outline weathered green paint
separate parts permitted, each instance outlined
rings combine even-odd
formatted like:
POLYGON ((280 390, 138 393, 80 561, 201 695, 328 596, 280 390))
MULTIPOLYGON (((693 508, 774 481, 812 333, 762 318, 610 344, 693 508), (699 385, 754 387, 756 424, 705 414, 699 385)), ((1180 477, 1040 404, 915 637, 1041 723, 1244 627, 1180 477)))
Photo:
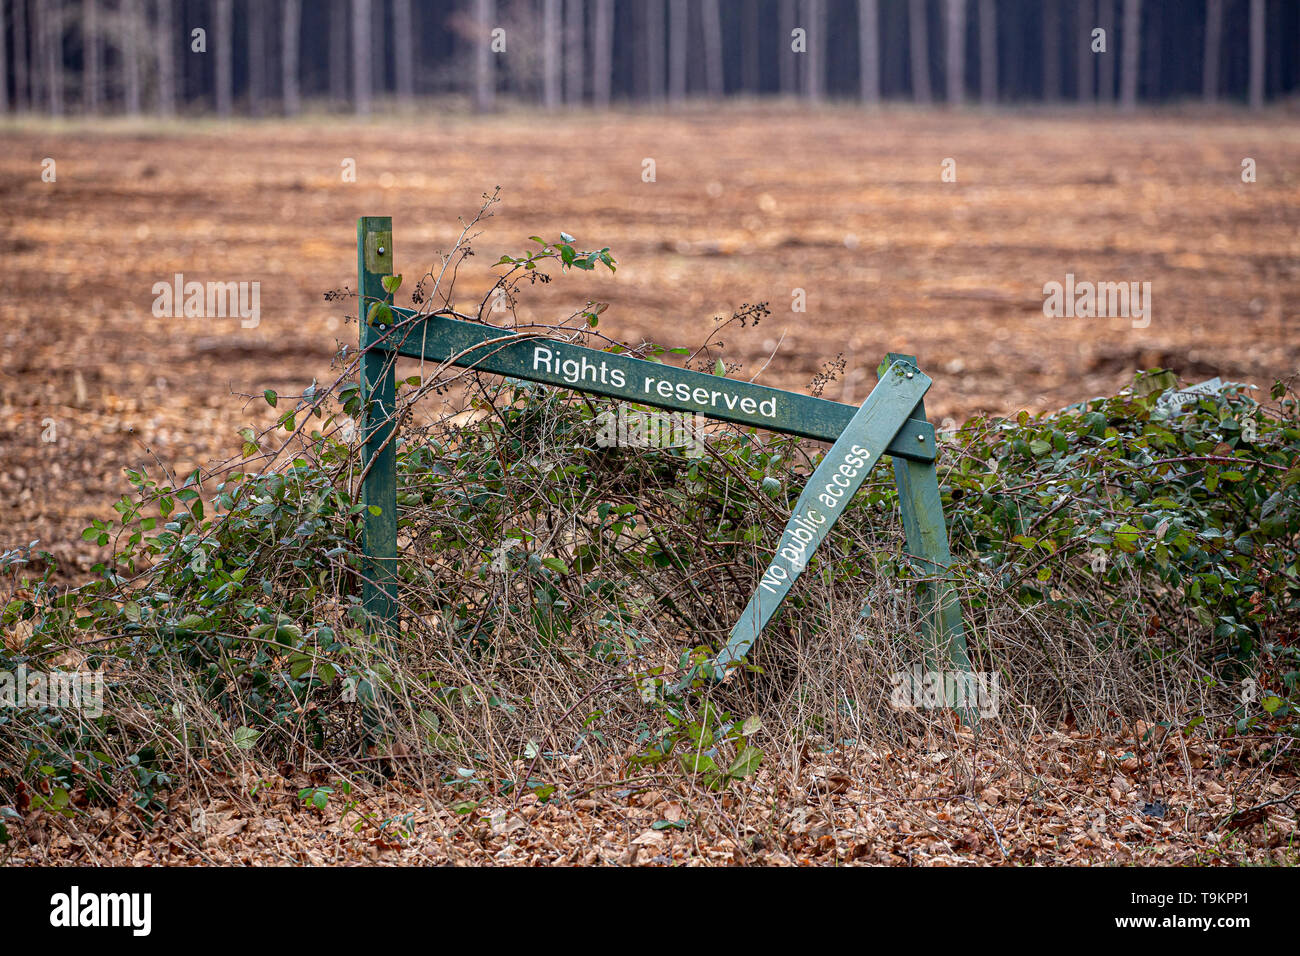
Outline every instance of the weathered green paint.
MULTIPOLYGON (((849 405, 549 339, 440 316, 423 317, 407 309, 394 309, 395 326, 384 335, 384 346, 403 355, 586 392, 679 411, 698 412, 712 418, 832 442, 840 436, 857 410, 849 405), (568 376, 555 370, 566 366, 587 372, 568 376), (660 384, 673 391, 667 395, 660 391, 660 384), (697 393, 707 396, 703 402, 696 400, 697 393), (676 389, 685 389, 686 399, 676 389)), ((918 422, 916 428, 891 439, 889 454, 911 460, 933 462, 936 453, 934 428, 927 422, 918 422)))
MULTIPOLYGON (((387 229, 375 228, 365 233, 364 244, 364 267, 366 271, 379 276, 393 275, 393 265, 391 219, 387 219, 389 225, 387 229)), ((370 221, 374 224, 383 220, 377 218, 370 221)))
POLYGON ((393 633, 398 630, 397 571, 397 534, 395 380, 393 365, 396 356, 374 345, 384 331, 366 324, 366 313, 371 303, 388 297, 381 284, 382 277, 392 273, 392 222, 390 217, 364 217, 358 220, 358 276, 361 359, 360 378, 362 408, 362 465, 365 476, 362 484, 363 520, 363 552, 366 558, 363 587, 363 608, 372 621, 382 621, 393 633))
MULTIPOLYGON (((952 582, 945 579, 951 559, 935 465, 896 459, 893 463, 908 551, 926 579, 918 584, 924 632, 936 655, 938 666, 947 661, 964 672, 970 669, 968 651, 957 591, 952 582)), ((915 363, 915 357, 890 352, 887 360, 891 368, 899 362, 915 363)), ((908 423, 925 418, 924 401, 917 403, 908 423)))
POLYGON ((568 388, 834 443, 801 494, 773 561, 715 663, 723 669, 740 661, 771 619, 816 549, 883 453, 893 459, 909 553, 919 561, 929 580, 920 583, 925 629, 936 649, 961 669, 970 669, 957 592, 945 576, 951 561, 937 480, 935 431, 926 419, 923 398, 931 380, 917 369, 914 357, 891 353, 879 383, 860 408, 510 330, 392 308, 392 324, 367 324, 367 311, 374 301, 387 301, 381 278, 393 274, 392 223, 390 217, 364 217, 357 222, 361 375, 365 579, 362 605, 369 616, 393 632, 398 630, 395 358, 400 355, 568 388))
POLYGON ((777 548, 777 552, 714 664, 721 672, 742 660, 782 603, 814 551, 846 509, 854 494, 900 431, 932 382, 911 363, 897 362, 888 369, 814 471, 797 502, 777 548))

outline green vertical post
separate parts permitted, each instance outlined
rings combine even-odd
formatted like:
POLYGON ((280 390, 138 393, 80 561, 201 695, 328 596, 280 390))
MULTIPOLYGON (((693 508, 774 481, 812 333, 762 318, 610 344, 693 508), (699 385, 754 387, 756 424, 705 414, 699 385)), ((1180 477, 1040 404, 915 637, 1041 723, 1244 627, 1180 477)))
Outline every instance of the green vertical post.
MULTIPOLYGON (((924 580, 918 586, 924 633, 941 660, 945 659, 962 671, 970 671, 970 664, 959 598, 955 587, 946 577, 951 561, 947 532, 938 485, 936 464, 911 461, 894 456, 893 463, 908 553, 919 561, 924 580)), ((909 423, 927 422, 924 400, 914 407, 908 423, 903 426, 905 436, 909 423)), ((916 357, 890 352, 885 363, 904 362, 916 366, 916 357)))
POLYGON ((362 407, 362 465, 365 475, 362 485, 364 574, 362 603, 371 629, 380 621, 394 635, 398 629, 397 570, 397 542, 395 353, 374 346, 388 330, 386 325, 368 325, 367 312, 373 302, 387 300, 381 278, 393 274, 392 225, 391 217, 363 217, 358 220, 358 285, 361 357, 360 362, 360 384, 362 407))

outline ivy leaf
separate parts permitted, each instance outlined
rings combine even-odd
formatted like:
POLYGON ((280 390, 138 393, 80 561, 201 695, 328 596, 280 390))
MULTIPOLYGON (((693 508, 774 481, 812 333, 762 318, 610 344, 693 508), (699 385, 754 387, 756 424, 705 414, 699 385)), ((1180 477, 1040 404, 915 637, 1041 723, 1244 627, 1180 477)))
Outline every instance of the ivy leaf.
POLYGON ((366 321, 368 325, 384 325, 391 324, 392 320, 392 312, 391 308, 387 303, 379 302, 373 302, 368 308, 366 321))
POLYGON ((747 745, 741 751, 728 769, 727 775, 735 779, 743 779, 756 771, 763 759, 763 752, 757 748, 747 745))

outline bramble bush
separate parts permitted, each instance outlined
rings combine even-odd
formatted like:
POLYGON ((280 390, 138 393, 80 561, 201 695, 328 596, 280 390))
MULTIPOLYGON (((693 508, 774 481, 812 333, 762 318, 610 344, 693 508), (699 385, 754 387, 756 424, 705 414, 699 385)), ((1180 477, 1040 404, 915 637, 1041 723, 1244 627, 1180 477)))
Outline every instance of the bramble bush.
MULTIPOLYGON (((640 769, 673 767, 716 789, 750 775, 762 765, 771 700, 806 691, 807 674, 783 655, 827 635, 849 641, 826 608, 894 601, 900 626, 869 616, 854 635, 858 655, 918 637, 907 588, 915 574, 901 548, 893 474, 877 467, 803 577, 740 686, 713 687, 693 678, 692 667, 720 645, 759 578, 821 446, 739 427, 717 426, 699 459, 675 449, 602 448, 598 422, 615 404, 560 390, 445 368, 401 378, 402 437, 398 450, 401 634, 386 639, 362 613, 358 448, 344 425, 361 414, 354 362, 335 385, 293 397, 265 394, 288 443, 277 453, 266 434, 242 431, 242 461, 177 480, 141 469, 126 473, 133 490, 85 535, 110 553, 79 588, 56 587, 51 558, 28 547, 0 554, 6 581, 0 671, 80 667, 104 671, 109 689, 102 716, 46 708, 0 709, 0 814, 31 805, 70 815, 88 803, 127 800, 147 817, 195 769, 250 759, 301 765, 311 760, 427 774, 454 790, 526 788, 549 795, 564 767, 590 751, 640 769)), ((1278 382, 1265 405, 1237 385, 1176 405, 1172 373, 1151 371, 1123 392, 1043 415, 971 420, 943 440, 939 474, 959 585, 978 667, 1012 673, 1027 666, 1006 648, 1053 628, 1061 644, 1110 654, 1130 668, 1214 687, 1226 710, 1158 714, 1185 733, 1297 735, 1300 517, 1300 418, 1295 391, 1278 382)), ((1045 651, 1015 701, 1057 717, 1089 692, 1045 651)), ((603 303, 588 303, 554 334, 596 336, 603 303)), ((543 257, 566 265, 567 235, 547 255, 504 256, 497 265, 531 275, 543 257)), ((688 360, 724 375, 717 347, 708 342, 688 360)), ((834 715, 822 712, 794 733, 827 731, 834 715)), ((762 316, 748 305, 720 327, 762 316)), ((658 360, 674 351, 646 345, 638 353, 658 360)), ((422 282, 415 301, 435 301, 422 282)))

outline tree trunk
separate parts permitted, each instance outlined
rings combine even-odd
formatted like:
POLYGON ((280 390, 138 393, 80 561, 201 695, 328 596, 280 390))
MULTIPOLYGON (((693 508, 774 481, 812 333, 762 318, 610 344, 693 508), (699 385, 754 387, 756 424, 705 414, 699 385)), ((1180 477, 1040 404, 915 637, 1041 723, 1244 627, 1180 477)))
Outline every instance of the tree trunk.
MULTIPOLYGON (((101 109, 102 85, 102 49, 99 0, 83 0, 82 38, 83 52, 82 95, 82 107, 84 112, 96 116, 101 109)), ((0 29, 0 40, 4 34, 0 29)))
POLYGON ((780 23, 780 35, 778 39, 777 53, 779 68, 779 90, 784 96, 795 92, 797 80, 798 54, 792 53, 792 32, 797 25, 795 0, 780 0, 778 16, 780 23))
POLYGON ((176 44, 174 12, 172 3, 168 0, 157 0, 156 46, 158 63, 158 93, 157 108, 160 115, 167 117, 174 115, 176 106, 177 79, 175 54, 176 44))
POLYGON ((28 34, 25 8, 26 0, 12 0, 14 12, 14 77, 15 81, 14 100, 15 111, 25 111, 29 104, 30 79, 29 62, 26 43, 28 34))
POLYGON ((1208 104, 1218 99, 1218 78, 1219 52, 1223 47, 1223 0, 1205 0, 1205 60, 1201 77, 1201 93, 1208 104))
POLYGON ((122 0, 121 12, 123 37, 122 63, 124 74, 125 108, 128 116, 138 116, 141 111, 141 73, 140 68, 144 45, 142 41, 143 27, 141 0, 122 0))
POLYGON ((964 98, 966 21, 966 0, 946 0, 946 20, 945 31, 946 49, 945 66, 948 104, 959 105, 964 98))
POLYGON ((725 92, 722 25, 720 8, 718 0, 701 0, 702 30, 705 55, 705 65, 706 85, 709 96, 716 99, 722 98, 725 92))
POLYGON ((29 10, 30 24, 30 85, 31 105, 34 111, 39 111, 48 107, 46 89, 46 71, 45 62, 47 45, 44 41, 46 13, 38 2, 29 10))
POLYGON ((491 39, 492 22, 495 16, 495 0, 474 0, 473 7, 474 18, 473 33, 474 90, 473 101, 475 111, 480 113, 489 112, 494 108, 495 88, 495 72, 492 60, 491 39))
POLYGON ((1106 45, 1106 52, 1097 54, 1097 97, 1100 103, 1111 103, 1114 99, 1114 55, 1116 38, 1115 33, 1114 0, 1097 0, 1097 26, 1104 30, 1106 45))
POLYGON ((1043 15, 1043 98, 1048 102, 1054 102, 1059 99, 1061 91, 1060 0, 1044 0, 1043 15))
POLYGON ((926 0, 909 0, 909 43, 911 67, 911 76, 913 97, 916 102, 928 104, 932 101, 930 81, 926 0))
POLYGON ((980 91, 982 104, 987 107, 995 105, 998 99, 998 84, 999 68, 997 52, 998 47, 997 16, 994 0, 979 0, 980 64, 980 91))
POLYGON ((1077 71, 1077 98, 1080 103, 1090 103, 1093 99, 1095 63, 1094 55, 1091 51, 1091 32, 1094 27, 1095 8, 1092 0, 1078 0, 1076 27, 1078 58, 1076 63, 1077 71))
POLYGON ((348 0, 331 0, 329 11, 328 35, 329 49, 328 57, 329 91, 330 99, 336 104, 346 103, 348 96, 348 83, 349 73, 347 16, 348 12, 348 0))
POLYGON ((6 37, 6 30, 8 18, 7 13, 8 4, 7 0, 0 0, 0 115, 9 111, 10 101, 8 91, 8 63, 6 37))
POLYGON ((60 3, 47 13, 45 36, 46 50, 46 86, 51 116, 62 116, 64 103, 63 22, 64 5, 60 3))
POLYGON ((352 0, 352 48, 354 109, 357 115, 368 116, 371 111, 372 71, 371 16, 371 0, 352 0))
POLYGON ((1123 15, 1123 43, 1121 69, 1121 108, 1127 111, 1136 109, 1140 56, 1140 0, 1124 0, 1123 15))
POLYGON ((543 13, 543 103, 547 110, 555 110, 561 102, 562 81, 561 70, 561 0, 544 0, 543 13))
MULTIPOLYGON (((1142 62, 1141 72, 1145 77, 1144 89, 1147 101, 1159 101, 1165 96, 1166 83, 1163 72, 1162 45, 1165 36, 1164 5, 1159 2, 1148 7, 1145 25, 1141 30, 1146 48, 1141 56, 1142 62)), ((1181 25, 1184 19, 1180 17, 1177 22, 1181 25)))
POLYGON ((1249 46, 1250 50, 1249 73, 1249 104, 1252 109, 1259 109, 1264 105, 1265 80, 1265 0, 1251 0, 1249 10, 1249 46))
POLYGON ((760 90, 759 50, 760 34, 758 7, 758 0, 742 0, 741 52, 741 71, 740 86, 742 92, 755 96, 760 90))
POLYGON ((0 115, 9 111, 7 46, 6 42, 7 10, 8 4, 7 0, 0 0, 0 115))
POLYGON ((281 38, 281 62, 283 107, 286 115, 295 115, 300 112, 299 61, 301 14, 301 0, 284 0, 284 5, 281 38))
POLYGON ((864 103, 875 105, 880 101, 880 77, 881 71, 879 41, 879 21, 878 0, 859 0, 858 5, 859 27, 859 65, 861 97, 864 103))
POLYGON ((665 39, 664 35, 665 11, 663 0, 644 0, 644 9, 646 18, 644 39, 646 51, 646 74, 647 94, 650 102, 659 102, 664 98, 665 84, 665 39))
POLYGON ((669 101, 678 105, 684 100, 686 91, 687 67, 686 55, 689 11, 686 0, 670 0, 669 11, 669 101))
POLYGON ((412 106, 414 95, 414 48, 417 38, 414 30, 411 0, 393 0, 393 30, 394 52, 395 92, 397 101, 401 107, 408 109, 412 106))
POLYGON ((613 0, 596 0, 593 14, 592 61, 592 91, 594 104, 600 109, 607 109, 610 104, 613 60, 612 55, 614 19, 613 0))
POLYGON ((386 21, 386 0, 371 0, 371 11, 373 19, 370 27, 371 49, 371 72, 370 77, 372 104, 376 95, 382 95, 386 91, 388 58, 386 49, 389 30, 386 21))
POLYGON ((584 0, 567 0, 565 34, 566 100, 571 107, 581 104, 584 95, 585 51, 585 19, 584 0))
POLYGON ((803 79, 804 96, 811 101, 820 101, 824 94, 826 31, 827 18, 824 0, 804 0, 802 23, 806 31, 807 52, 804 56, 805 68, 803 79))
POLYGON ((211 41, 215 49, 216 58, 215 71, 215 103, 217 115, 225 117, 230 115, 233 95, 232 50, 232 12, 233 0, 215 0, 215 13, 214 34, 211 41))
POLYGON ((250 111, 253 116, 262 116, 264 108, 266 95, 266 24, 261 0, 250 0, 246 11, 248 19, 249 95, 250 111))

